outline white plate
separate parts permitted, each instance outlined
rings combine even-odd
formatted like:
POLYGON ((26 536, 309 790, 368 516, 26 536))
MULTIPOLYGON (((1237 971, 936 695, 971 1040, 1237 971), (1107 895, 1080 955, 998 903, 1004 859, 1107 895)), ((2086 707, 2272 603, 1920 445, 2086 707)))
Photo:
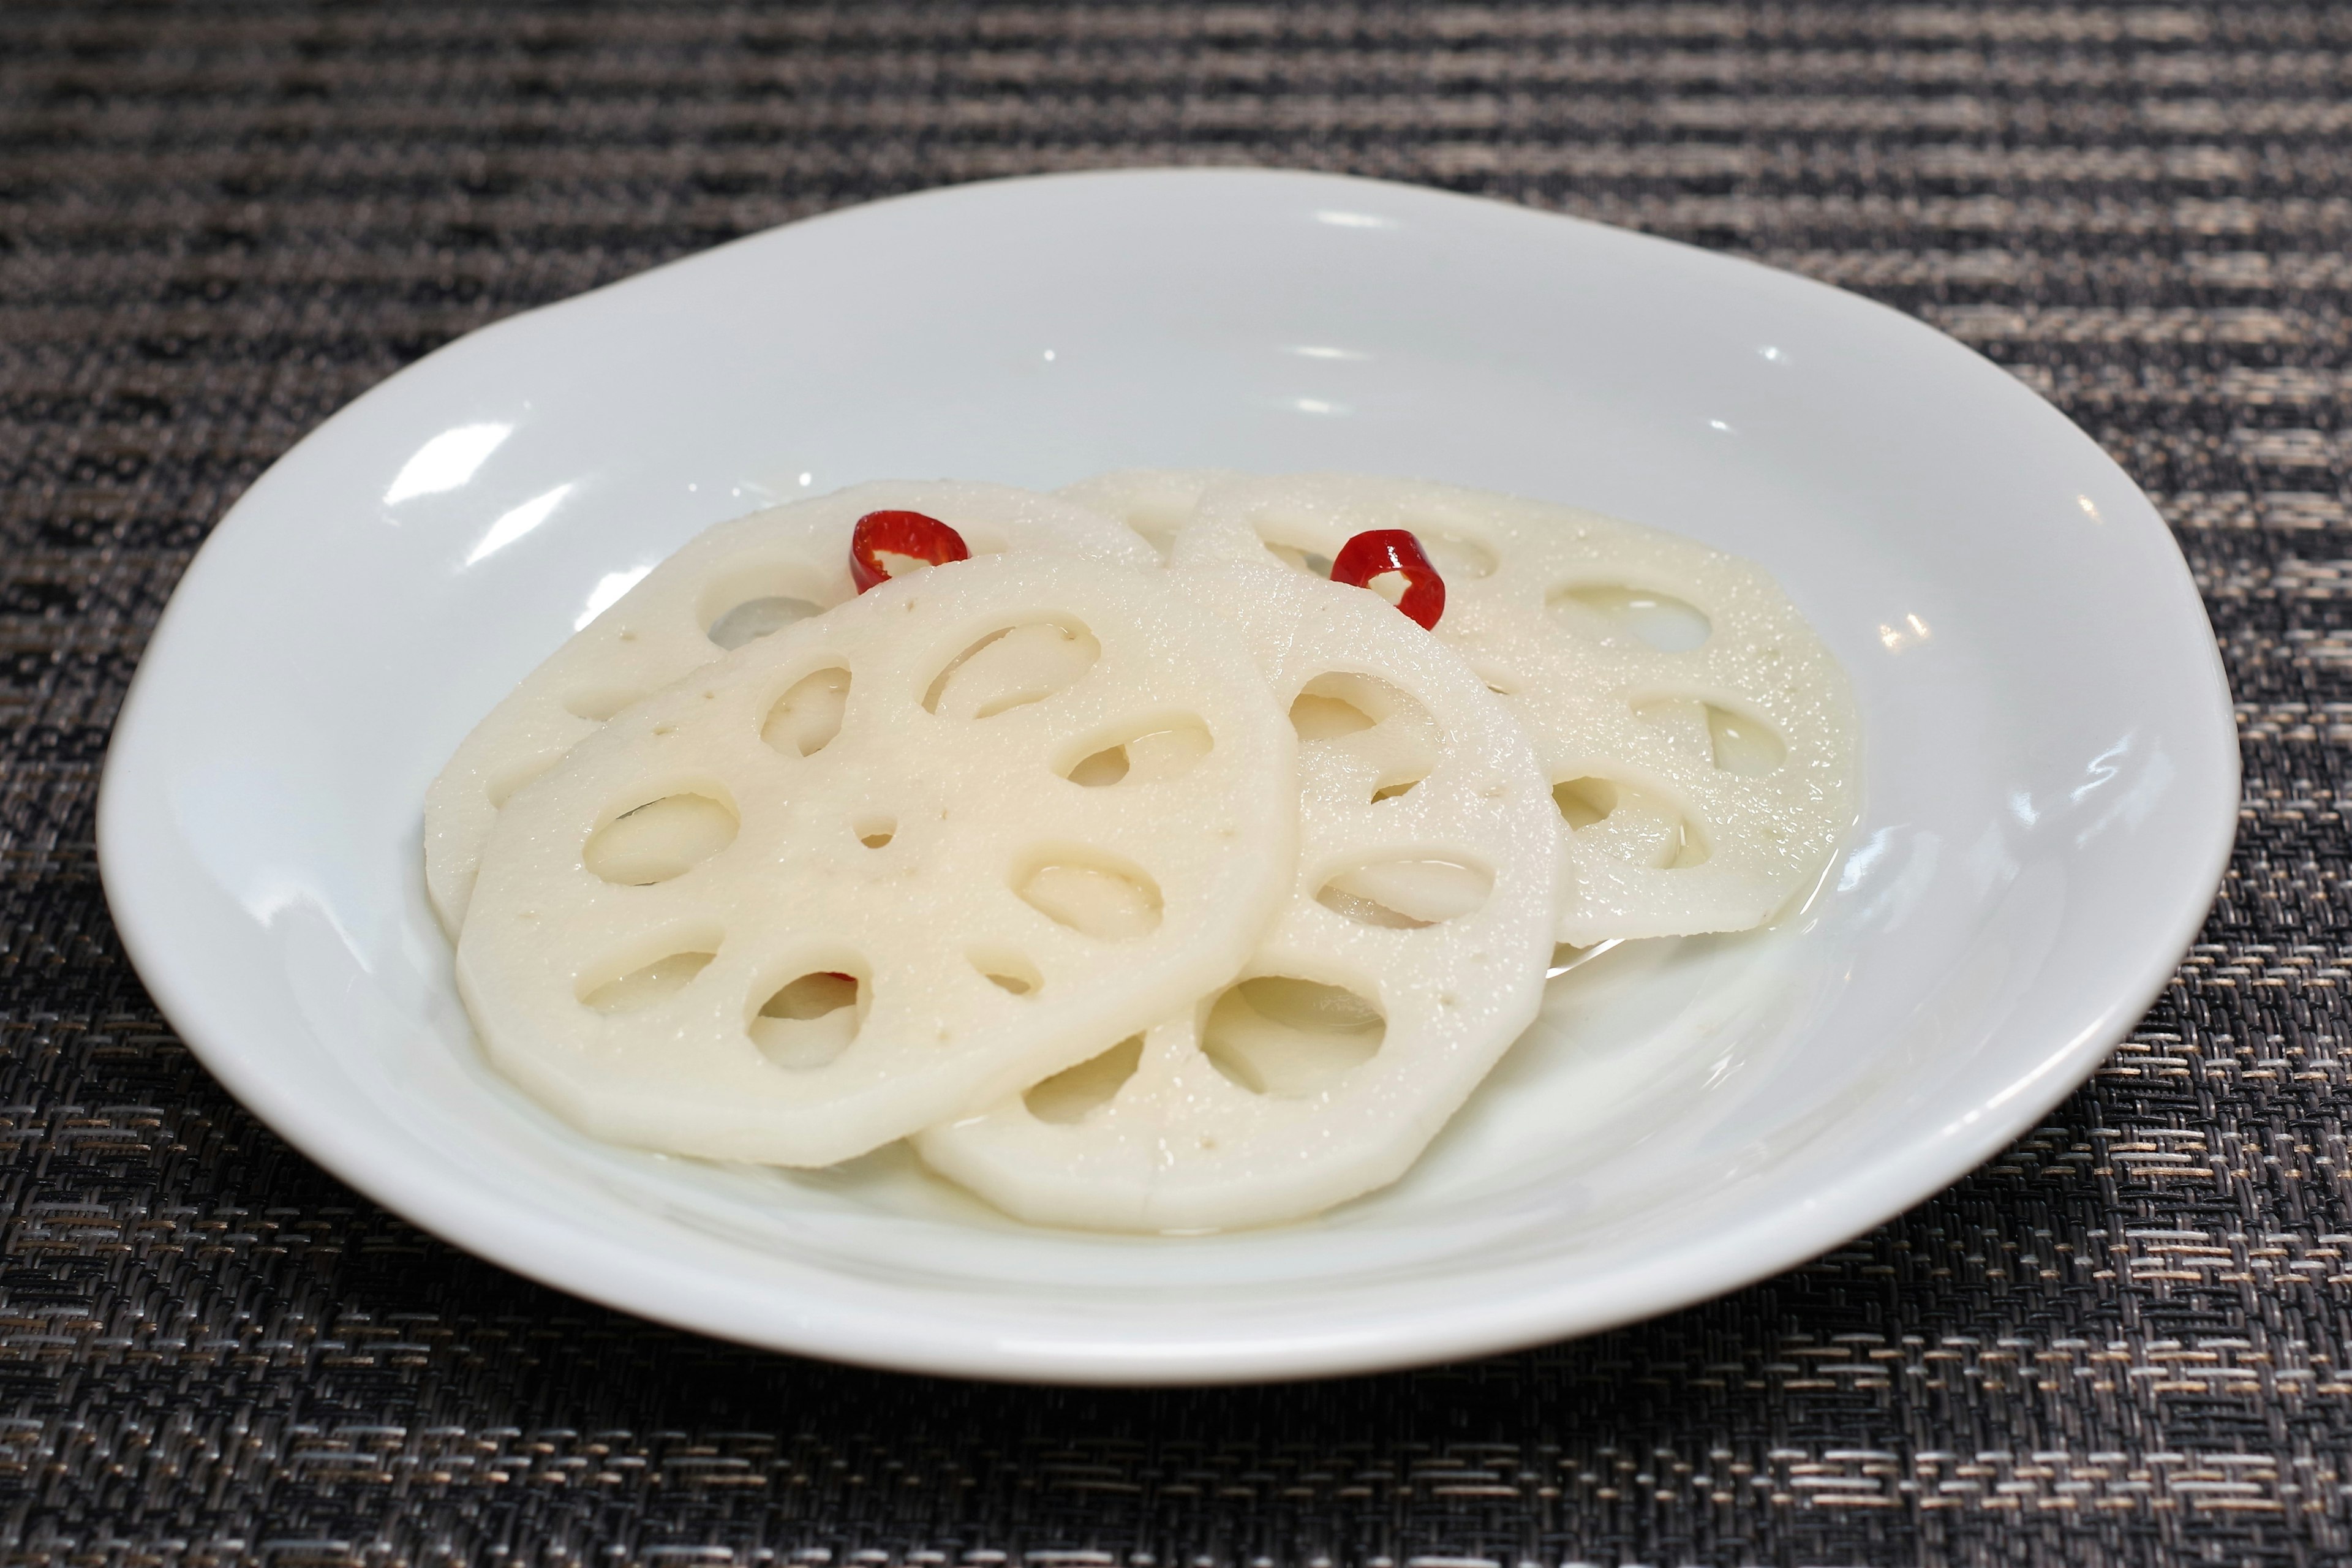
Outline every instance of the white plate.
POLYGON ((1011 180, 882 203, 764 234, 471 335, 373 390, 299 444, 222 521, 172 600, 128 699, 105 777, 99 831, 106 887, 128 948, 157 1001, 233 1093, 320 1164, 422 1226, 539 1279, 649 1317, 765 1345, 904 1369, 1082 1382, 1181 1382, 1338 1373, 1467 1355, 1592 1331, 1706 1298, 1811 1258, 1937 1191, 2035 1122, 2137 1019, 2199 925, 2225 862, 2236 811, 2236 748, 2219 659, 2183 563, 2148 502, 2075 427, 1993 365, 1897 313, 1793 277, 1603 226, 1392 184, 1274 172, 1152 172, 1011 180), (877 477, 968 477, 1047 487, 1125 464, 1413 474, 1572 501, 1684 531, 1772 568, 1853 672, 1867 726, 1866 817, 1813 905, 1769 933, 1627 947, 1559 982, 1544 1019, 1403 1184, 1304 1226, 1203 1238, 1109 1238, 1023 1228, 924 1178, 893 1151, 829 1173, 717 1168, 595 1145, 543 1114, 478 1060, 420 883, 419 797, 462 734, 513 681, 643 569, 703 526, 765 502, 877 477))

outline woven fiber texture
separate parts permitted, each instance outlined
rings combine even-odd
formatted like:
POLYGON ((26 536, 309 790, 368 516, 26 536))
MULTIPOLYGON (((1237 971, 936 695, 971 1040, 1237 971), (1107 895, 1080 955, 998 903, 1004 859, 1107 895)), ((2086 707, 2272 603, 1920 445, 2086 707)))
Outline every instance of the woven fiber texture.
POLYGON ((0 1563, 65 1565, 413 1563, 1367 1564, 2323 1563, 2352 1555, 2352 1215, 2345 1182, 2352 1019, 2342 781, 2352 716, 2345 398, 2352 384, 2352 13, 2311 5, 36 5, 0 8, 0 1124, 9 1150, 0 1289, 0 1563), (208 527, 270 460, 361 390, 464 331, 753 229, 866 198, 988 174, 1165 162, 1278 163, 1415 180, 1607 219, 1789 267, 1917 313, 2006 364, 2084 426, 2159 500, 2207 596, 2240 702, 2249 794, 2222 900, 2158 1007, 2090 1084, 1991 1168, 1815 1265, 1709 1305, 1598 1338, 1458 1367, 1318 1384, 1147 1394, 986 1386, 847 1370, 663 1331, 537 1288, 418 1235, 298 1158, 215 1085, 151 1005, 113 936, 92 860, 94 785, 119 700, 159 609, 208 527))

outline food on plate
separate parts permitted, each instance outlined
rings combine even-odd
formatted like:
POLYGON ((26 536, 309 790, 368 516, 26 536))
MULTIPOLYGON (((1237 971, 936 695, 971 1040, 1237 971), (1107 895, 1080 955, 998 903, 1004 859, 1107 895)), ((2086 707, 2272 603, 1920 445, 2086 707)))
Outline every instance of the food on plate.
POLYGON ((1412 533, 1401 529, 1373 529, 1351 535, 1333 556, 1327 576, 1333 583, 1371 589, 1390 599, 1400 612, 1425 630, 1433 630, 1443 616, 1446 597, 1444 581, 1412 533))
POLYGON ((1246 562, 1171 574, 1177 584, 1254 651, 1276 702, 1290 714, 1298 736, 1298 867, 1286 901, 1239 970, 1145 1032, 1101 1038, 1099 1054, 982 1112, 917 1134, 924 1161, 1020 1218, 1038 1223, 1126 1230, 1195 1230, 1259 1225, 1310 1215, 1398 1178, 1537 1014, 1551 950, 1559 818, 1525 731, 1455 654, 1371 595, 1246 562))
POLYGON ((1236 973, 1289 887, 1297 831, 1294 733, 1242 645, 1154 572, 1033 552, 919 571, 739 649, 612 719, 506 804, 488 837, 457 951, 459 986, 493 1062, 579 1127, 614 1141, 677 1152, 793 1165, 830 1164, 1023 1089, 1178 1010, 1236 973))
POLYGON ((853 586, 861 594, 905 572, 971 558, 969 543, 953 526, 923 513, 904 509, 872 510, 859 517, 850 536, 849 553, 853 586))
POLYGON ((1397 1180, 1536 1016, 1559 942, 1574 947, 1758 926, 1812 888, 1854 816, 1859 737, 1843 672, 1762 569, 1677 536, 1567 507, 1415 480, 1129 468, 1043 495, 996 485, 877 483, 720 525, 690 542, 548 658, 469 735, 427 796, 425 860, 436 912, 457 937, 458 986, 494 1064, 592 1135, 679 1154, 796 1166, 827 1165, 908 1138, 927 1164, 1024 1221, 1096 1229, 1192 1232, 1297 1220, 1397 1180))
POLYGON ((1433 629, 1510 702, 1535 743, 1565 819, 1573 895, 1562 900, 1559 940, 1580 947, 1604 940, 1745 930, 1761 923, 1816 880, 1855 814, 1858 754, 1854 705, 1841 667, 1762 568, 1674 534, 1565 506, 1450 486, 1346 475, 1227 479, 1204 486, 1172 552, 1177 567, 1213 560, 1276 558, 1295 565, 1329 559, 1366 530, 1408 530, 1446 582, 1444 615, 1433 629))
POLYGON ((434 783, 426 797, 425 837, 427 887, 444 928, 454 936, 462 925, 480 850, 504 802, 618 711, 763 634, 854 597, 849 542, 856 520, 871 512, 901 510, 945 521, 975 554, 1040 552, 1147 566, 1154 554, 1130 530, 1113 519, 1066 500, 1007 486, 982 483, 890 481, 856 486, 826 496, 763 510, 709 529, 669 557, 540 665, 472 731, 434 783))

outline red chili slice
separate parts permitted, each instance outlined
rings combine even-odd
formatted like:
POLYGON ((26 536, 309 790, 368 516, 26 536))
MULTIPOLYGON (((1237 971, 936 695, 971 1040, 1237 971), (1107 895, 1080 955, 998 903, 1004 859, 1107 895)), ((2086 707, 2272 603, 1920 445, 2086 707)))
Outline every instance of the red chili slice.
POLYGON ((1446 597, 1444 583, 1411 531, 1388 528, 1358 533, 1347 541, 1333 561, 1330 580, 1367 588, 1375 578, 1392 572, 1404 575, 1406 586, 1395 607, 1425 629, 1433 629, 1443 615, 1446 597))
POLYGON ((884 553, 911 557, 934 565, 971 558, 967 543, 953 528, 937 519, 912 510, 887 510, 866 513, 856 524, 850 549, 852 577, 859 595, 892 576, 879 558, 884 553))

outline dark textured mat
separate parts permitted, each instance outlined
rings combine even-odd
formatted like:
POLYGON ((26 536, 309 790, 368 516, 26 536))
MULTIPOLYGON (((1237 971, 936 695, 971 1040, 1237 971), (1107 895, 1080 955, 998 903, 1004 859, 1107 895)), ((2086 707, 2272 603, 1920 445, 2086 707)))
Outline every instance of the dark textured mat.
POLYGON ((346 1562, 1273 1563, 2307 1563, 2352 1553, 2352 1222, 2343 1182, 2352 1022, 2339 777, 2352 728, 2346 499, 2352 15, 2323 5, 825 6, 89 5, 0 7, 0 1039, 7 1214, 0 1305, 0 1558, 55 1564, 346 1562), (656 1331, 533 1288, 421 1237, 327 1180, 228 1100, 158 1019, 114 942, 91 858, 94 770, 145 631, 204 531, 262 468, 340 403, 458 331, 737 234, 873 195, 998 173, 1166 161, 1280 163, 1415 179, 1601 216, 1799 268, 1926 316, 2015 369, 2100 438, 2166 508, 2209 599, 2240 696, 2249 785, 2237 866, 2200 944, 2131 1044, 2018 1149, 1932 1203, 1807 1268, 1706 1307, 1595 1340, 1439 1372, 1306 1386, 1142 1394, 988 1387, 846 1371, 656 1331))

